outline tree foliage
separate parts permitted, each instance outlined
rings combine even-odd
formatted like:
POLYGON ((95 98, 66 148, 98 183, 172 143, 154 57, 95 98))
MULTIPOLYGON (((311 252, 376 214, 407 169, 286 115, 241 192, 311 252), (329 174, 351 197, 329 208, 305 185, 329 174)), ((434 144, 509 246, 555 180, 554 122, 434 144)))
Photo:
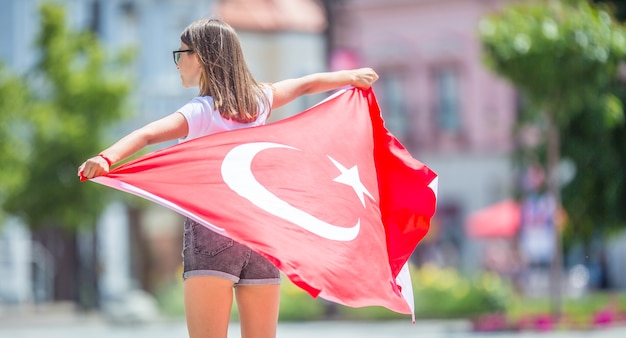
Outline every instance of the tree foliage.
POLYGON ((0 133, 0 160, 1 164, 0 169, 0 202, 4 200, 21 186, 25 180, 25 170, 23 170, 28 152, 28 148, 20 134, 26 134, 28 131, 25 124, 21 123, 21 116, 29 116, 33 110, 29 103, 29 94, 27 86, 21 78, 11 74, 0 63, 0 127, 2 130, 0 133))
MULTIPOLYGON (((549 121, 553 122, 560 136, 556 151, 557 161, 561 154, 574 162, 577 172, 575 178, 563 189, 563 204, 569 215, 570 229, 577 229, 589 238, 594 227, 607 225, 607 218, 624 223, 624 214, 620 206, 624 193, 623 160, 619 154, 623 148, 623 137, 616 131, 623 130, 624 122, 622 103, 615 91, 619 66, 626 53, 626 34, 623 26, 613 18, 611 9, 607 6, 592 5, 585 1, 534 1, 511 5, 501 12, 489 16, 481 22, 479 32, 483 43, 486 64, 497 73, 510 80, 520 91, 528 105, 520 117, 520 124, 531 123, 545 129, 549 121)), ((542 144, 532 151, 545 160, 549 151, 544 139, 542 144)))
MULTIPOLYGON (((563 203, 568 207, 570 219, 574 220, 566 233, 570 238, 581 238, 587 241, 595 235, 598 229, 618 229, 623 228, 626 221, 626 211, 623 207, 626 203, 626 153, 622 150, 626 149, 626 124, 620 123, 607 130, 605 121, 595 118, 602 107, 590 107, 587 114, 580 114, 562 129, 562 153, 576 163, 578 168, 578 174, 570 184, 563 188, 563 203)), ((596 0, 595 2, 614 8, 616 18, 623 22, 626 18, 626 3, 619 1, 596 0)), ((622 103, 626 100, 626 94, 623 82, 614 82, 611 90, 622 103)))
POLYGON ((595 0, 592 2, 608 6, 611 8, 614 13, 615 16, 618 20, 623 22, 626 17, 626 3, 621 0, 595 0))
MULTIPOLYGON (((603 120, 597 118, 600 107, 595 107, 577 115, 561 130, 562 142, 562 154, 576 163, 577 173, 573 180, 563 188, 563 204, 567 209, 570 222, 566 235, 571 239, 578 239, 588 243, 592 237, 614 229, 624 228, 626 221, 626 173, 624 169, 626 165, 626 126, 622 123, 608 129, 603 120)), ((624 100, 626 96, 615 91, 624 100)))
POLYGON ((27 77, 28 82, 21 82, 4 73, 0 78, 0 97, 12 97, 0 106, 0 115, 14 123, 2 125, 2 138, 7 138, 12 143, 3 143, 0 153, 0 162, 6 163, 13 158, 19 159, 14 168, 0 171, 0 180, 15 182, 4 196, 0 196, 0 203, 6 212, 20 217, 33 228, 50 225, 73 228, 88 224, 92 224, 106 202, 107 190, 100 188, 81 186, 77 176, 77 167, 84 160, 103 148, 110 126, 121 118, 125 110, 125 100, 130 90, 129 80, 122 73, 130 61, 127 54, 121 53, 113 57, 107 56, 101 44, 93 32, 70 30, 67 25, 63 8, 50 4, 43 4, 39 11, 41 23, 36 42, 39 60, 27 77))
POLYGON ((608 109, 601 110, 608 121, 619 120, 621 115, 621 107, 618 100, 606 90, 614 82, 617 68, 626 51, 626 36, 623 27, 614 21, 609 10, 603 7, 594 7, 585 1, 571 1, 566 3, 559 1, 525 2, 509 6, 504 11, 486 18, 480 23, 480 33, 485 53, 485 59, 488 66, 514 83, 538 110, 549 111, 556 115, 560 125, 566 123, 573 113, 578 112, 591 105, 601 105, 608 109))

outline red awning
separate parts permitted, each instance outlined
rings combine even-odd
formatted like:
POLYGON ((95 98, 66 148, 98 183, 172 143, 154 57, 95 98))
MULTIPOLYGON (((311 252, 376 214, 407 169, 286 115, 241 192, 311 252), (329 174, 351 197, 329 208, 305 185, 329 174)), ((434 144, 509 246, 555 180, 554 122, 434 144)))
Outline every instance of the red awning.
POLYGON ((470 214, 466 220, 465 225, 465 230, 469 237, 511 237, 515 235, 519 228, 521 214, 519 204, 513 200, 508 199, 489 206, 470 214))

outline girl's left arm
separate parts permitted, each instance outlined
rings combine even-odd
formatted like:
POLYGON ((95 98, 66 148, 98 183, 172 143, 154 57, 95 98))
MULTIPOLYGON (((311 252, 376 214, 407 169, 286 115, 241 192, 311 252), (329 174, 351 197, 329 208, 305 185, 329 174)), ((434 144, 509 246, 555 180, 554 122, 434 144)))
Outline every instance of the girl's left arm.
POLYGON ((301 96, 329 91, 350 85, 358 88, 367 89, 379 78, 377 74, 372 68, 359 68, 361 69, 346 70, 331 72, 316 73, 293 79, 284 80, 273 84, 273 101, 272 108, 277 108, 286 104, 301 96))

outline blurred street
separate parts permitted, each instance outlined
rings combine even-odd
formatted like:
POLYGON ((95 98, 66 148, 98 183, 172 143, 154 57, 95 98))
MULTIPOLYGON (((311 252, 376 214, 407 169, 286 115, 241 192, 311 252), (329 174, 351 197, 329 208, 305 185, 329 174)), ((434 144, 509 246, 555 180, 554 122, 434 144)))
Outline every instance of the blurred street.
MULTIPOLYGON (((78 315, 66 308, 61 307, 53 310, 39 311, 23 310, 7 312, 7 307, 0 314, 0 338, 72 338, 76 337, 101 338, 130 338, 147 337, 156 338, 187 337, 185 323, 181 320, 166 320, 143 324, 113 324, 97 313, 78 315)), ((406 338, 410 337, 431 338, 456 337, 483 337, 487 335, 492 338, 519 337, 540 337, 545 338, 568 337, 602 338, 621 338, 626 336, 626 327, 619 327, 590 331, 559 331, 543 333, 535 332, 475 333, 470 331, 470 323, 465 321, 422 321, 412 324, 408 321, 372 322, 348 322, 342 321, 291 323, 280 323, 278 329, 278 338, 292 337, 303 338, 323 337, 328 338, 406 338)), ((229 337, 240 338, 238 323, 232 323, 229 337)))

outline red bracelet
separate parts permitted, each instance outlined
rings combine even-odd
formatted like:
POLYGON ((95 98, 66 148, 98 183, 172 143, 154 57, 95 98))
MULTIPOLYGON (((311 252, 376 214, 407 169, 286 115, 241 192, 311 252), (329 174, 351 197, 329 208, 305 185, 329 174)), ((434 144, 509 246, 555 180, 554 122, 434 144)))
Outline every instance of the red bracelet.
POLYGON ((101 153, 96 156, 98 156, 104 159, 107 163, 109 167, 112 165, 112 161, 107 157, 103 154, 101 153))

